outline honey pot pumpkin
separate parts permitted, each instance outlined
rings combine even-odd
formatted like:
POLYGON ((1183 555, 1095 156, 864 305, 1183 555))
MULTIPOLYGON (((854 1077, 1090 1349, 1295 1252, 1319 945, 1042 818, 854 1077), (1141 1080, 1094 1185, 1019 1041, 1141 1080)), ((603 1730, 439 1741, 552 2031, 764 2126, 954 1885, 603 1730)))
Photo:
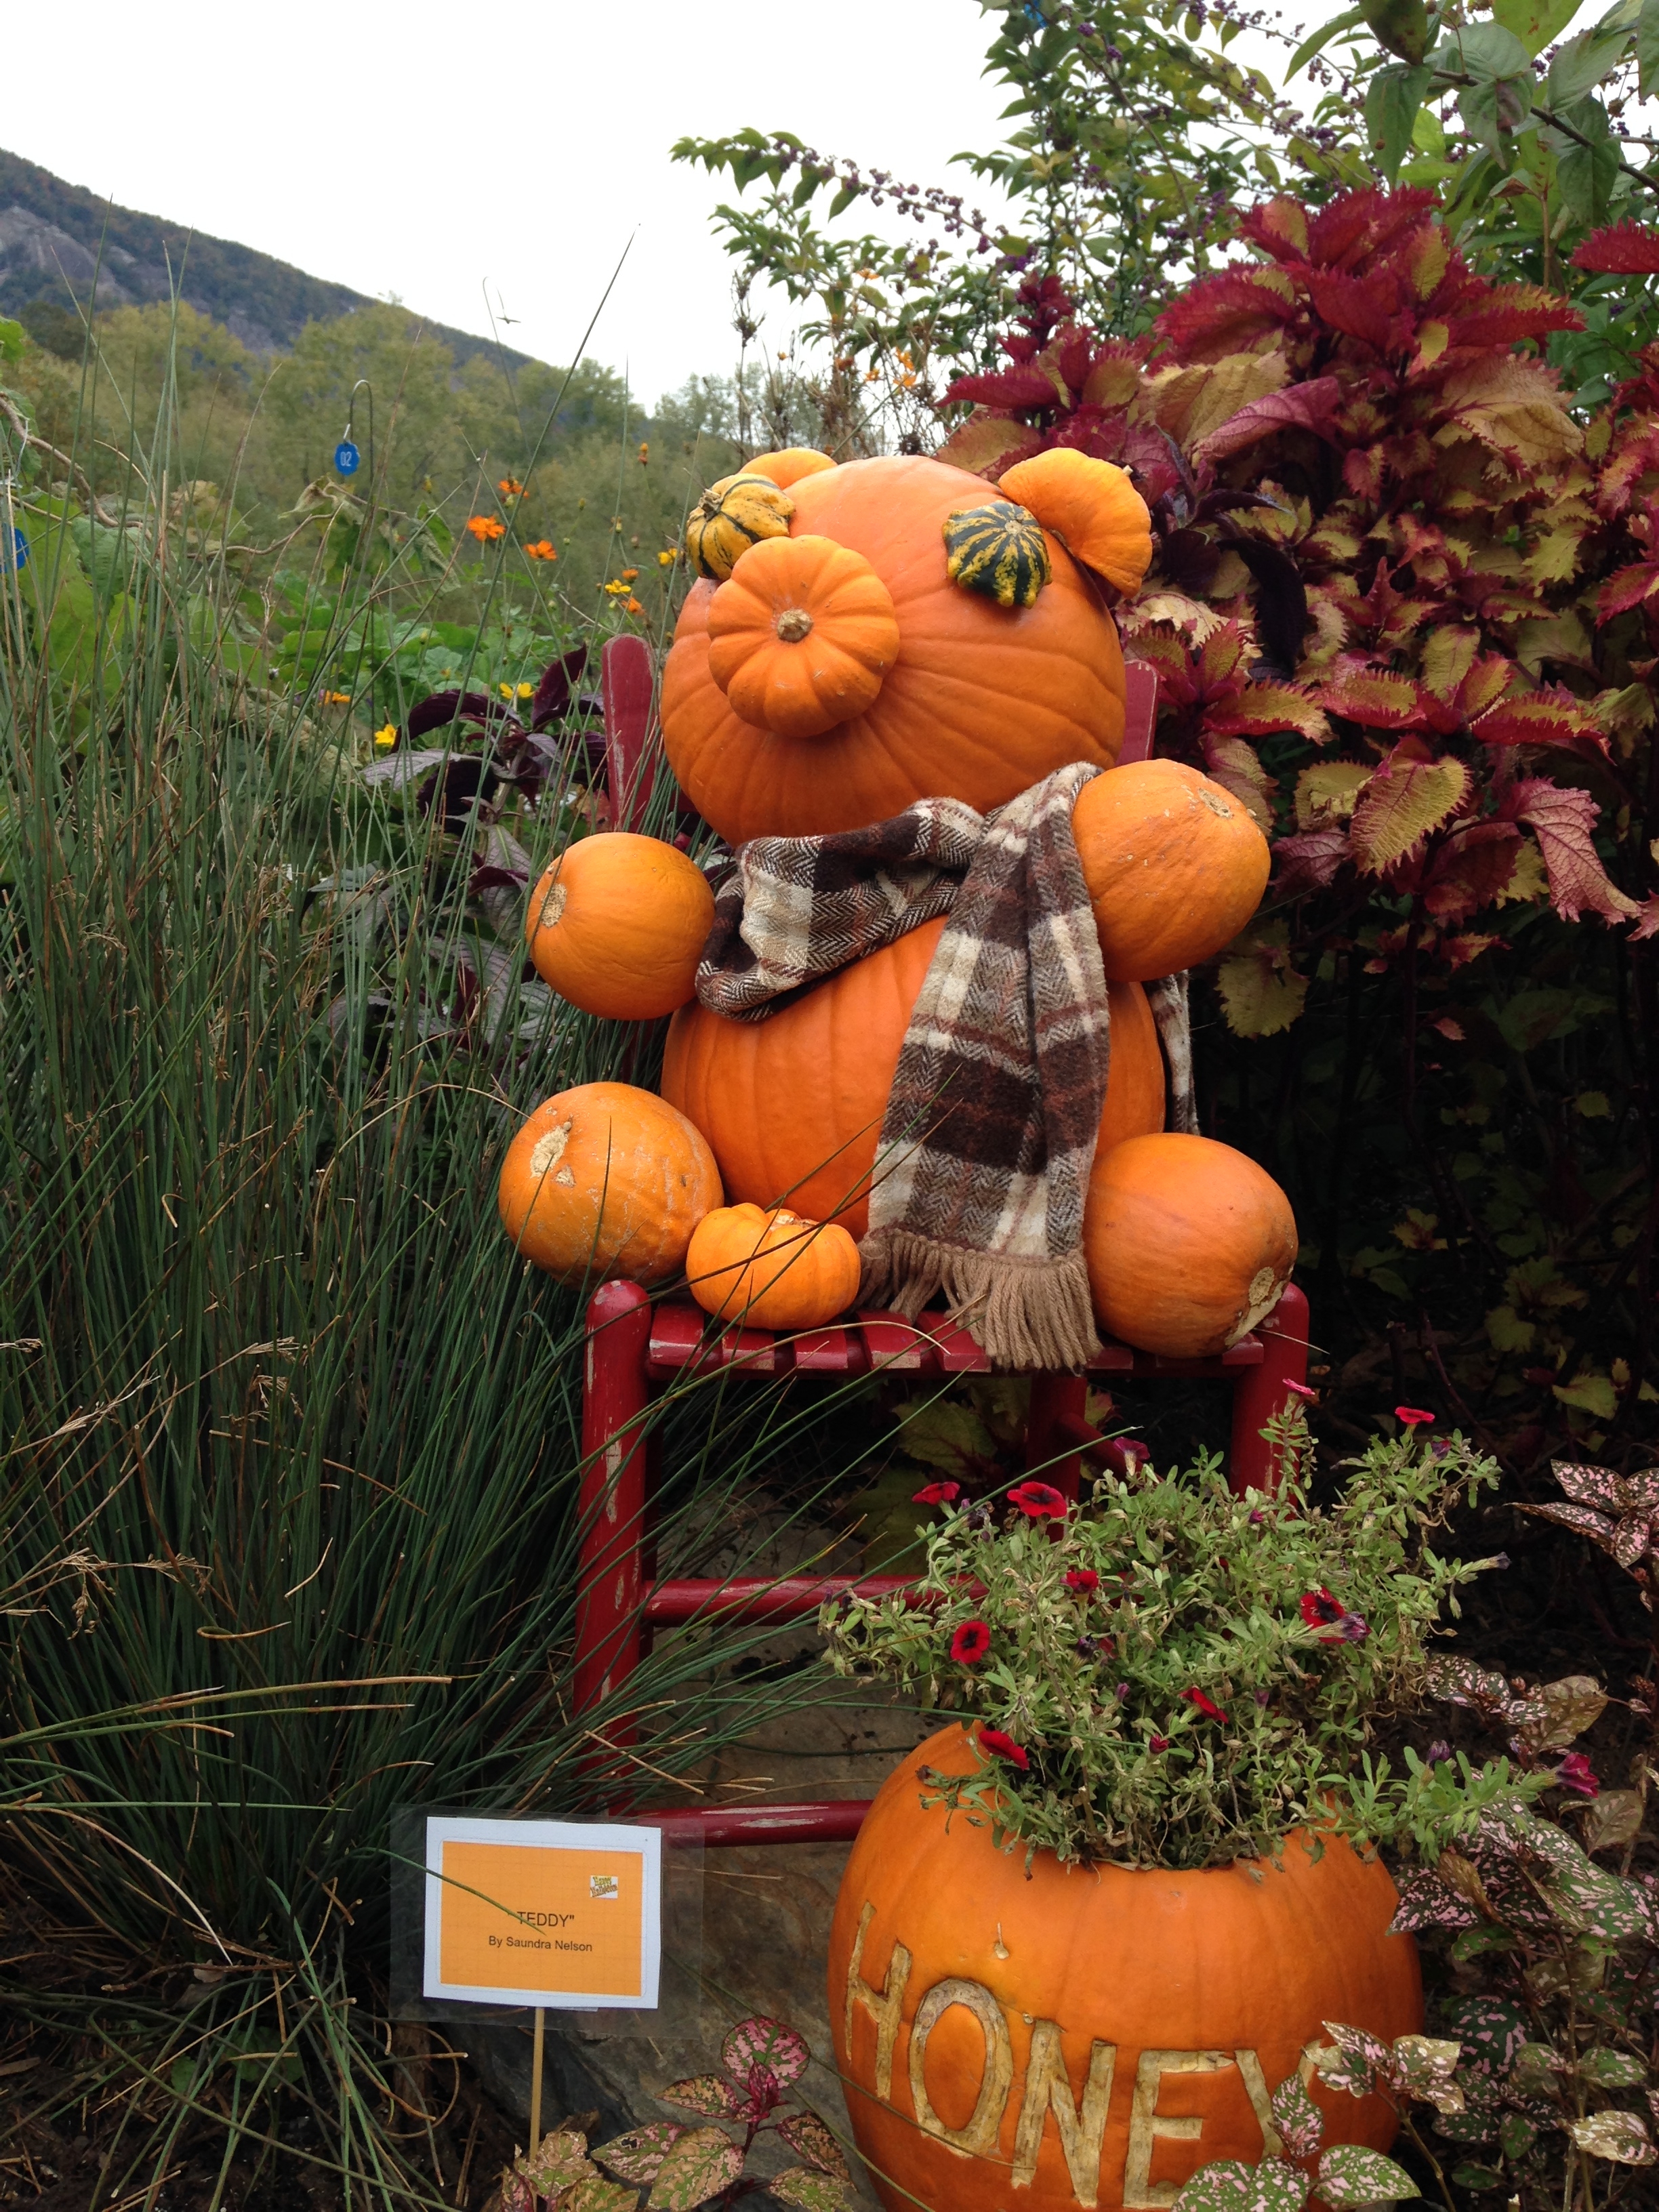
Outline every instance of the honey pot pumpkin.
MULTIPOLYGON (((787 494, 763 480, 732 479, 694 532, 696 557, 731 580, 707 574, 688 595, 665 670, 660 702, 665 746, 679 785, 719 834, 733 844, 763 834, 796 836, 854 829, 894 815, 922 796, 957 796, 983 812, 1072 760, 1111 765, 1122 744, 1124 665, 1104 586, 1023 508, 1012 508, 1038 537, 1047 574, 1028 605, 1001 605, 994 592, 952 579, 945 533, 951 517, 1010 504, 981 478, 927 458, 895 456, 860 460, 792 477, 787 494), (810 657, 813 637, 865 672, 844 689, 845 717, 809 733, 745 718, 711 649, 715 601, 740 580, 749 546, 775 543, 786 528, 791 538, 822 538, 858 557, 884 587, 896 630, 896 650, 875 638, 861 599, 852 614, 803 606, 813 626, 779 638, 810 657)), ((767 685, 751 679, 740 701, 749 713, 762 712, 767 685)))
MULTIPOLYGON (((1049 1853, 998 1850, 987 1827, 922 1802, 921 1771, 965 1772, 974 1755, 959 1725, 926 1741, 888 1778, 859 1832, 840 1890, 829 1951, 830 2019, 854 2136, 878 2198, 892 2212, 925 2205, 961 2212, 1145 2212, 1167 2204, 1199 2166, 1229 2158, 1255 2164, 1271 2144, 1270 2092, 1299 2068, 1328 2020, 1359 2024, 1385 2039, 1421 2028, 1421 1980, 1411 1938, 1387 1932, 1398 1899, 1386 1869, 1334 1838, 1287 1838, 1281 1858, 1185 1870, 1064 1864, 1049 1853)), ((1382 2099, 1335 2094, 1313 2082, 1327 2140, 1388 2148, 1395 2117, 1382 2099)))

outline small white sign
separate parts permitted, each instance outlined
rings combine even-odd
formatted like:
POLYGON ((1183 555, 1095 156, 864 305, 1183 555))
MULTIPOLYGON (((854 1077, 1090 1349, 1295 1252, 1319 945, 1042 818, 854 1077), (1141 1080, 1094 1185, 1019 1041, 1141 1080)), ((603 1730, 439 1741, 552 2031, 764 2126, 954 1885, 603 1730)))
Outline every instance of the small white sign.
POLYGON ((434 1999, 569 2009, 651 2008, 658 2005, 661 1927, 661 1835, 655 1828, 608 1824, 430 1815, 426 1821, 423 1996, 434 1999))

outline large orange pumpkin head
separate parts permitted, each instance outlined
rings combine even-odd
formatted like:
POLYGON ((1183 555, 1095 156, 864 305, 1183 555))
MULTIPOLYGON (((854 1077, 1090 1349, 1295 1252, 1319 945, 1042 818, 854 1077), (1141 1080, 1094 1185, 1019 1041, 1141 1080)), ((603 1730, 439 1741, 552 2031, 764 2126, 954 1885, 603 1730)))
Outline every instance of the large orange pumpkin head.
MULTIPOLYGON (((848 688, 846 717, 810 731, 815 714, 791 722, 749 720, 766 687, 745 679, 741 712, 726 686, 753 658, 711 653, 711 632, 735 634, 713 610, 730 592, 744 604, 739 630, 752 619, 751 595, 738 592, 747 551, 738 551, 727 582, 700 581, 685 602, 663 678, 662 719, 667 756, 682 787, 715 830, 733 844, 763 834, 797 836, 854 829, 893 815, 923 796, 956 796, 984 811, 1073 760, 1112 765, 1122 744, 1124 675, 1117 635, 1099 588, 1054 536, 1045 541, 1049 573, 1029 605, 1002 605, 993 592, 951 579, 945 527, 951 516, 988 507, 996 495, 981 478, 928 459, 887 456, 820 470, 789 483, 791 538, 826 539, 860 558, 884 588, 896 627, 896 652, 876 649, 867 617, 830 618, 829 633, 878 680, 848 688)), ((775 662, 790 642, 785 636, 762 665, 775 662)))

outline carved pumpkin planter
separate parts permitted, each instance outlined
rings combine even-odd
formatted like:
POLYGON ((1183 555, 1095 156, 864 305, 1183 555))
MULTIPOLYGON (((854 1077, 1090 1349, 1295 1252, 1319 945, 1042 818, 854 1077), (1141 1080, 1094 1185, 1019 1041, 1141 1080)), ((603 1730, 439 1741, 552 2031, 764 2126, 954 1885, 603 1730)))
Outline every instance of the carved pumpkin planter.
MULTIPOLYGON (((1262 2155, 1271 2094, 1336 2020, 1390 2039, 1422 2027, 1421 1984, 1412 1939, 1387 1933, 1397 1898, 1385 1869, 1333 1842, 1316 1861, 1303 1838, 1287 1841, 1281 1866, 1265 1861, 1192 1872, 1066 1867, 1048 1854, 999 1853, 986 1829, 920 1805, 921 1766, 964 1772, 974 1761, 962 1729, 952 1727, 925 1743, 889 1778, 863 1825, 843 1877, 830 1946, 829 2010, 854 2137, 889 2212, 1145 2212, 1166 2204, 1200 2164, 1262 2155)), ((1326 2118, 1326 2140, 1389 2147, 1395 2121, 1384 2101, 1332 2093, 1310 2082, 1326 2118)))

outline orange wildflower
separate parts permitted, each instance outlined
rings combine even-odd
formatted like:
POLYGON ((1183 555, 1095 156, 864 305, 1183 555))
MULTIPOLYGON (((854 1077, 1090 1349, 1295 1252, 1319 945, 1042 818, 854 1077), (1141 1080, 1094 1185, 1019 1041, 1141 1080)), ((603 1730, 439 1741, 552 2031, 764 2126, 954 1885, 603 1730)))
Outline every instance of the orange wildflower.
POLYGON ((512 498, 523 496, 525 486, 512 477, 499 480, 498 489, 504 497, 512 498))
POLYGON ((526 544, 524 550, 527 557, 535 561, 553 561, 557 559, 558 553, 550 542, 544 538, 540 540, 526 544))
POLYGON ((630 597, 626 603, 623 611, 629 615, 638 615, 646 612, 642 604, 635 598, 630 597))
POLYGON ((475 515, 469 518, 465 526, 469 532, 482 544, 499 539, 505 534, 504 525, 494 516, 475 515))
POLYGON ((640 572, 636 568, 625 568, 620 573, 622 580, 631 583, 636 580, 640 572))
POLYGON ((323 703, 332 705, 349 705, 350 702, 350 694, 334 690, 325 690, 322 695, 323 703))

